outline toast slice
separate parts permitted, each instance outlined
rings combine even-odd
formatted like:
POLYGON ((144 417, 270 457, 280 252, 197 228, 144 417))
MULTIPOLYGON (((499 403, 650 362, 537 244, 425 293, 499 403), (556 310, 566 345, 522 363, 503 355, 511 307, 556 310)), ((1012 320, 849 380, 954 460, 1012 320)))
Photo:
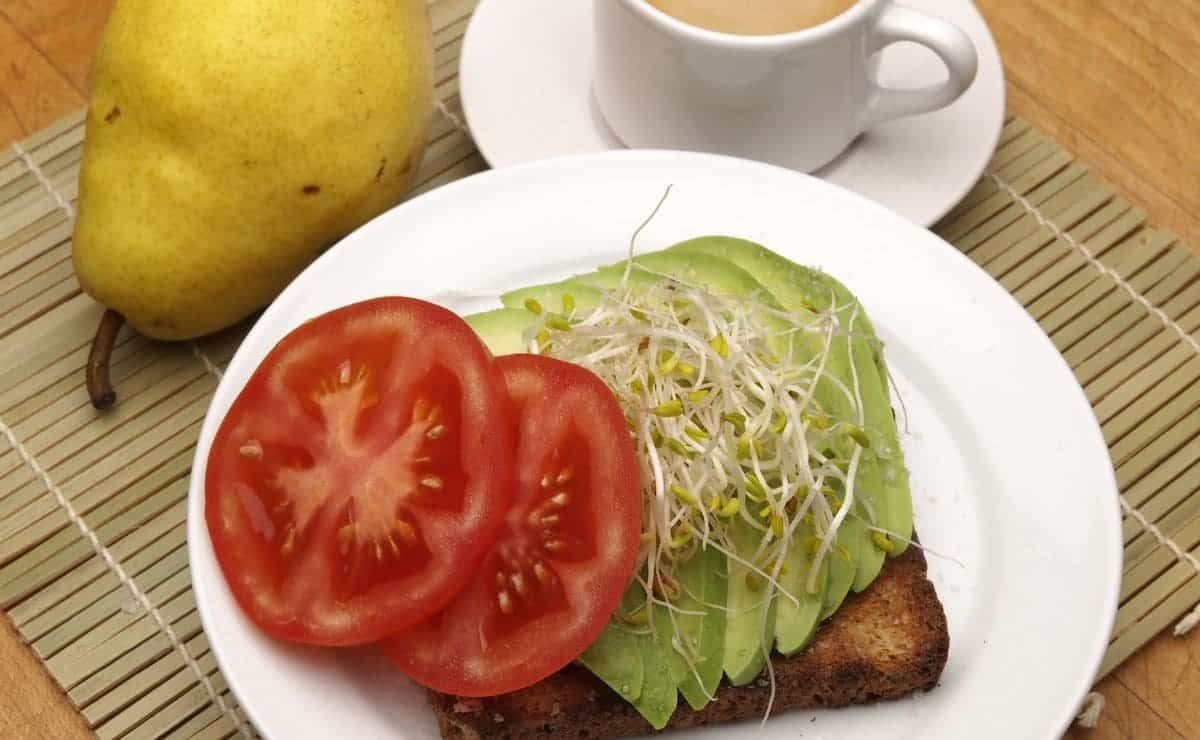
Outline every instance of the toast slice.
MULTIPOLYGON (((772 657, 777 689, 772 714, 801 708, 836 707, 897 698, 936 686, 948 657, 949 635, 944 611, 931 582, 926 578, 926 561, 920 549, 911 546, 903 555, 889 562, 874 582, 860 594, 850 595, 839 609, 820 629, 808 649, 789 659, 776 654, 772 657)), ((582 667, 571 665, 537 684, 508 694, 482 699, 467 699, 431 692, 431 702, 445 740, 548 740, 562 738, 614 738, 653 732, 650 726, 628 703, 582 667)), ((721 684, 715 700, 698 712, 681 702, 666 729, 762 719, 770 696, 765 674, 745 688, 721 684)))

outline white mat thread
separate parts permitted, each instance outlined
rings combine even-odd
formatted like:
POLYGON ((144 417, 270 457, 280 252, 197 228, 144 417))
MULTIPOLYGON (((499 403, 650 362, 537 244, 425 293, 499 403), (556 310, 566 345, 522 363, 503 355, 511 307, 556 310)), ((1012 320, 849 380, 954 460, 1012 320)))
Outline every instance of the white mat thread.
MULTIPOLYGON (((1179 561, 1191 566, 1196 575, 1200 577, 1200 561, 1190 553, 1184 550, 1173 540, 1165 535, 1154 523, 1149 521, 1142 513, 1130 504, 1122 494, 1120 501, 1122 507, 1126 514, 1134 518, 1142 528, 1151 534, 1161 546, 1167 547, 1179 561)), ((1182 636, 1195 627, 1200 621, 1200 604, 1175 625, 1174 632, 1175 636, 1182 636)))
POLYGON ((1081 710, 1076 719, 1077 724, 1085 728, 1095 728, 1106 705, 1106 701, 1104 697, 1101 693, 1092 691, 1088 693, 1081 707, 1081 710))
POLYGON ((444 101, 439 98, 435 98, 435 107, 441 113, 460 131, 468 136, 471 136, 470 132, 464 121, 447 106, 444 101))
POLYGON ((58 206, 67 216, 69 220, 74 221, 76 215, 73 206, 53 184, 32 157, 19 142, 14 142, 9 146, 16 156, 22 161, 26 168, 37 180, 41 186, 53 199, 58 206))
POLYGON ((223 372, 203 351, 196 342, 189 342, 192 353, 201 363, 207 372, 220 382, 223 376, 223 372))

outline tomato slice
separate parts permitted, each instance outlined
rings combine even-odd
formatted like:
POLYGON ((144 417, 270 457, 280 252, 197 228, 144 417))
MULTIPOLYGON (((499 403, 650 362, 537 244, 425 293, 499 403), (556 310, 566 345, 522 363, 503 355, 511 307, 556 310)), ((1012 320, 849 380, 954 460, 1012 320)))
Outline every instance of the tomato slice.
POLYGON ((512 425, 503 378, 474 332, 454 313, 417 299, 389 297, 359 303, 323 314, 289 333, 264 359, 229 410, 215 436, 208 459, 206 479, 206 519, 218 562, 238 603, 255 623, 275 637, 312 644, 345 645, 370 642, 427 619, 447 604, 463 586, 498 533, 513 492, 512 425))
POLYGON ((495 695, 533 684, 577 658, 605 627, 633 573, 639 545, 642 507, 634 448, 620 406, 600 378, 580 366, 540 356, 514 355, 497 358, 496 363, 503 371, 517 424, 516 470, 517 488, 504 528, 467 588, 442 612, 427 623, 384 642, 383 648, 397 666, 416 681, 444 693, 470 697, 495 695))

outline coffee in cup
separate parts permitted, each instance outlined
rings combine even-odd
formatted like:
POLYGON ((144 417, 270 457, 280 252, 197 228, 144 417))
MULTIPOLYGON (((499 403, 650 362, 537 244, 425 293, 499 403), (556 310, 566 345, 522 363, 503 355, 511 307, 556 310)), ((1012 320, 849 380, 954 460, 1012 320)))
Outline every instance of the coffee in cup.
POLYGON ((794 32, 825 23, 853 7, 858 0, 646 0, 650 5, 690 25, 724 33, 744 35, 768 35, 794 32))

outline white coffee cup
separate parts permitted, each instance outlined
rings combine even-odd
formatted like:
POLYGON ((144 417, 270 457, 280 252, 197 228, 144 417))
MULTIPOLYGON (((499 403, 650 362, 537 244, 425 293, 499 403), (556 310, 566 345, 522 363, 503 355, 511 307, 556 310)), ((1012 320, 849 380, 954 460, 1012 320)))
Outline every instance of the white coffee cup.
POLYGON ((885 121, 935 110, 950 104, 970 86, 977 71, 977 54, 970 40, 960 29, 944 21, 886 0, 862 0, 840 15, 820 25, 791 33, 757 36, 722 33, 687 24, 642 0, 594 0, 594 96, 610 128, 628 147, 696 150, 738 156, 810 172, 832 161, 862 132, 885 121), (949 73, 946 82, 916 89, 896 91, 876 83, 881 49, 898 41, 913 41, 930 49, 942 59, 949 73))

